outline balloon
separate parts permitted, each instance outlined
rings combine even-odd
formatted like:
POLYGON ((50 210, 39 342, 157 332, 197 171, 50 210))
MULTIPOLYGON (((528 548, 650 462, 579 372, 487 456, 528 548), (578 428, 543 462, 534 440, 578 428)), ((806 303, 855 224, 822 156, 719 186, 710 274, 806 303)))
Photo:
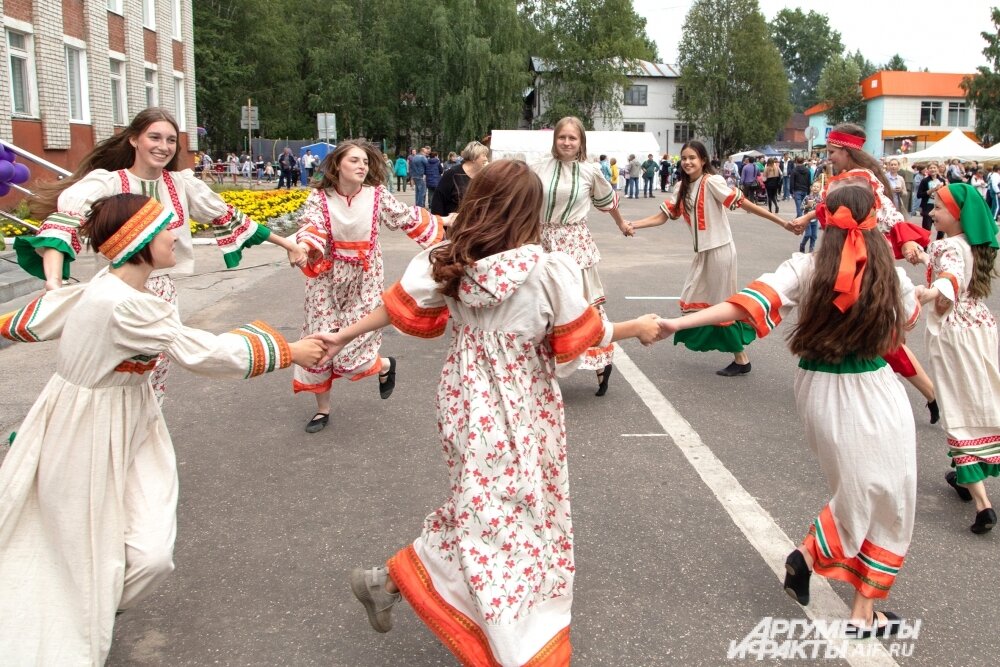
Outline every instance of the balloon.
POLYGON ((14 174, 10 182, 20 184, 27 182, 30 178, 30 172, 27 166, 21 163, 14 163, 13 166, 14 170, 14 174))
POLYGON ((10 186, 5 183, 0 183, 0 197, 6 196, 9 192, 10 190, 10 186))
POLYGON ((14 175, 14 165, 9 161, 0 157, 0 182, 5 184, 10 182, 14 175))
POLYGON ((16 161, 16 153, 9 149, 6 145, 0 144, 3 150, 3 154, 0 154, 0 159, 5 160, 12 163, 16 161))

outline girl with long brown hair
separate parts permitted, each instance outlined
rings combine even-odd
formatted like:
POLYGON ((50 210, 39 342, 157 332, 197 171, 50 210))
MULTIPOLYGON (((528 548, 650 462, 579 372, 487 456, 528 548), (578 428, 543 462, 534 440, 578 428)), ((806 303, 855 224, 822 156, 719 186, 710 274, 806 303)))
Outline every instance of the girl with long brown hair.
POLYGON ((584 298, 579 266, 567 254, 542 249, 539 210, 544 196, 541 181, 522 161, 500 160, 489 165, 471 182, 446 243, 418 255, 369 316, 339 332, 321 336, 334 352, 357 336, 391 324, 404 333, 421 337, 439 336, 450 328, 451 338, 437 392, 437 420, 449 476, 447 501, 425 519, 421 536, 390 559, 387 567, 353 571, 350 584, 377 632, 392 629, 392 607, 401 595, 464 665, 569 665, 569 627, 575 570, 563 406, 557 378, 573 371, 588 348, 635 336, 648 345, 658 331, 654 314, 612 325, 584 298))
MULTIPOLYGON (((170 303, 177 304, 177 293, 171 275, 191 274, 194 269, 194 253, 189 221, 193 219, 212 224, 227 268, 234 268, 241 261, 243 249, 268 241, 285 249, 292 265, 304 264, 305 258, 292 240, 273 234, 227 203, 188 169, 179 171, 179 128, 172 116, 162 108, 147 108, 137 114, 125 130, 99 143, 83 160, 71 176, 60 181, 36 184, 36 194, 28 201, 32 217, 43 221, 37 236, 16 238, 15 245, 18 262, 27 272, 46 281, 46 290, 57 289, 70 274, 70 265, 81 248, 80 227, 96 200, 118 193, 142 194, 158 200, 174 214, 170 228, 177 238, 175 267, 153 271, 147 289, 170 303)), ((158 398, 162 402, 169 361, 162 357, 150 378, 158 398)))
MULTIPOLYGON (((394 198, 385 186, 386 174, 381 152, 366 141, 345 140, 321 162, 305 206, 296 240, 309 261, 303 270, 306 274, 304 336, 312 332, 333 331, 353 324, 367 315, 379 305, 384 285, 383 257, 379 240, 380 229, 401 230, 425 249, 444 237, 445 219, 430 214, 425 208, 405 205, 394 198)), ((358 338, 334 357, 313 368, 297 368, 294 373, 293 391, 315 394, 317 410, 304 429, 311 433, 321 431, 329 421, 331 383, 338 378, 347 378, 353 381, 379 374, 378 391, 382 399, 390 398, 395 385, 396 363, 394 357, 380 357, 381 332, 372 332, 358 338)))
POLYGON ((997 363, 998 341, 997 322, 984 300, 991 294, 992 280, 997 276, 996 259, 998 250, 997 225, 985 201, 972 185, 952 183, 937 190, 931 215, 936 228, 948 237, 934 241, 920 258, 928 264, 928 289, 919 289, 918 296, 924 304, 934 304, 929 314, 925 335, 935 381, 942 398, 942 425, 945 430, 952 469, 945 478, 964 502, 974 500, 977 513, 970 530, 978 535, 989 532, 998 520, 985 490, 984 478, 1000 476, 1000 370, 997 363))
POLYGON ((850 178, 832 185, 827 196, 828 226, 818 253, 795 255, 771 273, 764 275, 723 303, 677 319, 661 321, 661 333, 666 336, 689 328, 737 319, 751 323, 761 337, 767 335, 795 305, 802 309, 790 339, 790 349, 801 358, 795 381, 796 404, 811 448, 820 460, 834 495, 813 523, 801 545, 786 558, 785 591, 800 603, 808 605, 810 572, 850 583, 856 589, 847 630, 858 637, 891 635, 899 629, 899 617, 891 612, 874 612, 874 600, 886 598, 904 559, 912 535, 916 494, 916 442, 913 416, 906 393, 882 355, 896 344, 904 328, 918 315, 913 286, 902 269, 894 268, 892 253, 877 229, 874 193, 867 179, 850 178))

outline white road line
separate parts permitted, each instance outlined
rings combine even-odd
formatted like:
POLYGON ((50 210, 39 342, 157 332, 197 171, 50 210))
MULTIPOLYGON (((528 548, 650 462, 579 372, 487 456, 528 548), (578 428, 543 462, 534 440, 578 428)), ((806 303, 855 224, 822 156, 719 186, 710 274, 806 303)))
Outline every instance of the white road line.
MULTIPOLYGON (((627 355, 621 347, 615 344, 614 364, 715 496, 737 526, 783 584, 785 574, 784 562, 787 555, 795 546, 770 515, 741 485, 692 427, 627 355)), ((800 608, 808 618, 830 620, 847 618, 850 610, 822 577, 812 576, 810 590, 810 606, 800 608)), ((899 666, 880 643, 868 656, 852 656, 849 650, 844 660, 857 667, 899 666)))
POLYGON ((680 296, 625 296, 624 298, 627 300, 680 300, 680 296))

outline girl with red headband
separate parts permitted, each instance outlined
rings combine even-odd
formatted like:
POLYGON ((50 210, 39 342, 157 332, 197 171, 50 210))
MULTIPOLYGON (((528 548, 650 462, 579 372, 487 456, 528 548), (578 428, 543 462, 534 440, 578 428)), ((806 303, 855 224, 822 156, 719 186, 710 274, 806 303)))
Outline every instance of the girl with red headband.
POLYGON ((989 209, 974 187, 964 183, 947 185, 937 190, 931 216, 937 229, 947 234, 947 238, 934 241, 920 258, 928 264, 928 288, 918 288, 918 296, 923 303, 933 303, 925 334, 936 384, 943 399, 942 420, 947 439, 953 469, 945 478, 964 502, 975 500, 977 514, 970 530, 978 535, 989 532, 998 520, 985 491, 984 478, 1000 475, 1000 371, 997 364, 998 336, 996 320, 985 302, 991 291, 991 281, 996 275, 995 262, 998 248, 997 225, 989 209))
POLYGON ((660 320, 661 335, 732 320, 749 322, 763 338, 797 305, 800 310, 789 348, 801 358, 795 381, 796 404, 811 448, 819 458, 834 496, 814 521, 801 545, 786 558, 785 590, 803 606, 809 603, 809 580, 812 572, 851 583, 856 589, 848 629, 855 637, 881 636, 897 632, 899 617, 890 612, 874 612, 874 601, 886 597, 904 560, 912 535, 916 494, 915 425, 906 392, 882 356, 919 314, 913 286, 902 269, 894 268, 892 254, 878 230, 874 191, 866 178, 835 178, 826 197, 828 227, 818 253, 796 255, 724 302, 680 319, 660 320))
POLYGON ((313 365, 323 356, 324 346, 315 339, 288 343, 282 335, 261 321, 218 335, 185 327, 175 306, 150 292, 147 281, 153 271, 171 268, 177 261, 174 211, 143 195, 119 194, 92 202, 81 232, 111 264, 89 282, 49 291, 17 312, 0 317, 0 336, 20 343, 59 339, 55 372, 26 417, 0 470, 0 654, 7 665, 102 665, 108 655, 116 611, 129 608, 148 595, 173 570, 172 551, 176 532, 177 468, 172 444, 149 375, 160 353, 200 375, 245 379, 295 364, 313 365))

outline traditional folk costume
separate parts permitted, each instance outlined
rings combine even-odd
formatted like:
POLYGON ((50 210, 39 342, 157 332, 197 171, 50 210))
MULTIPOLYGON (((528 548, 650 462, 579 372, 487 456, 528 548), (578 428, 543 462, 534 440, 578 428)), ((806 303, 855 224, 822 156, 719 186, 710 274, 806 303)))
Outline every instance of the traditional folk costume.
MULTIPOLYGON (((737 255, 726 210, 735 210, 746 200, 741 190, 728 186, 721 176, 704 174, 690 184, 685 202, 678 202, 676 193, 661 204, 660 209, 668 218, 674 220, 683 217, 691 232, 695 254, 681 293, 680 306, 682 313, 696 312, 723 301, 738 290, 737 273, 737 255)), ((704 351, 742 352, 755 338, 754 329, 744 322, 732 322, 724 324, 699 327, 678 332, 674 337, 674 345, 682 343, 691 350, 704 351)))
MULTIPOLYGON (((600 165, 577 161, 561 161, 550 155, 533 163, 529 166, 539 177, 543 185, 544 197, 542 216, 542 245, 546 252, 562 251, 571 256, 582 269, 582 279, 585 299, 605 318, 605 292, 597 268, 601 256, 587 224, 587 217, 592 206, 606 213, 619 207, 619 195, 603 175, 600 165)), ((586 357, 580 365, 580 369, 601 371, 613 361, 613 346, 607 346, 587 350, 586 357)))
POLYGON ((539 245, 528 245, 479 260, 465 271, 458 300, 441 295, 431 275, 428 250, 413 260, 401 280, 387 291, 383 300, 395 328, 420 338, 442 335, 451 316, 451 339, 437 394, 437 416, 449 478, 450 496, 442 506, 426 518, 420 538, 388 561, 390 576, 421 619, 466 666, 568 665, 570 656, 569 628, 575 567, 563 403, 556 377, 569 374, 580 364, 587 349, 610 346, 613 328, 583 297, 579 266, 565 253, 546 253, 539 245))
MULTIPOLYGON (((307 245, 323 254, 323 259, 306 267, 305 316, 302 334, 337 331, 358 321, 381 305, 384 286, 383 256, 379 242, 379 229, 382 224, 392 230, 402 230, 423 248, 439 243, 445 234, 442 218, 430 214, 425 208, 405 205, 394 198, 384 186, 366 186, 354 197, 345 197, 333 189, 314 189, 307 199, 296 241, 307 245)), ((309 369, 294 368, 293 392, 323 393, 330 390, 333 380, 342 377, 357 380, 379 372, 382 335, 380 331, 359 336, 323 366, 309 369)))
MULTIPOLYGON (((58 195, 57 212, 48 216, 35 236, 16 238, 14 245, 18 262, 26 272, 45 280, 42 261, 36 250, 54 247, 64 255, 62 279, 70 278, 70 265, 82 248, 78 231, 96 200, 115 194, 132 193, 148 196, 162 203, 174 216, 168 228, 176 235, 175 251, 176 265, 168 269, 153 271, 145 288, 173 305, 177 303, 177 292, 170 275, 191 275, 195 269, 190 220, 210 221, 227 268, 234 268, 241 261, 243 249, 263 242, 272 234, 267 227, 259 225, 223 200, 190 170, 175 172, 163 171, 160 178, 150 181, 141 179, 127 169, 112 171, 96 169, 58 195)), ((169 363, 165 356, 157 362, 151 379, 158 401, 162 402, 169 363)))
POLYGON ((962 223, 963 234, 935 241, 929 245, 928 285, 936 288, 953 305, 943 315, 930 308, 925 336, 937 393, 941 398, 942 425, 946 433, 952 467, 956 468, 956 483, 972 484, 990 476, 1000 476, 1000 371, 997 364, 998 334, 996 321, 984 299, 971 296, 967 290, 975 270, 971 244, 998 246, 996 225, 989 210, 974 188, 965 184, 952 184, 939 189, 937 196, 953 216, 962 223))
MULTIPOLYGON (((290 365, 292 356, 284 337, 259 321, 219 336, 183 326, 175 306, 150 293, 137 291, 104 268, 91 282, 49 291, 17 312, 0 317, 0 336, 24 343, 60 338, 54 374, 25 419, 0 470, 0 651, 4 665, 103 665, 111 645, 115 613, 147 596, 173 568, 172 555, 176 529, 177 469, 171 440, 148 377, 160 353, 198 374, 216 377, 250 377, 290 365)), ((137 231, 124 228, 110 240, 123 242, 107 256, 120 264, 173 219, 171 211, 161 211, 154 222, 137 231)))
MULTIPOLYGON (((846 581, 868 598, 886 598, 901 566, 912 536, 916 497, 916 444, 914 420, 906 391, 884 359, 848 355, 839 364, 801 357, 794 385, 798 412, 805 426, 808 443, 818 457, 833 496, 814 521, 804 544, 814 560, 814 571, 826 577, 846 581)), ((795 254, 774 272, 764 275, 727 300, 745 310, 759 337, 764 337, 779 324, 788 311, 806 298, 813 279, 815 254, 795 254)), ((852 306, 860 289, 864 258, 864 241, 858 238, 862 252, 845 265, 834 289, 841 293, 834 301, 842 311, 852 306)), ((904 312, 911 313, 908 324, 920 314, 912 284, 902 268, 897 268, 904 312)), ((855 224, 846 206, 839 208, 837 225, 848 228, 855 224), (846 213, 847 224, 840 222, 840 213, 846 213)), ((872 216, 853 229, 870 229, 877 226, 872 216)), ((853 246, 850 236, 844 250, 846 256, 853 246)))

